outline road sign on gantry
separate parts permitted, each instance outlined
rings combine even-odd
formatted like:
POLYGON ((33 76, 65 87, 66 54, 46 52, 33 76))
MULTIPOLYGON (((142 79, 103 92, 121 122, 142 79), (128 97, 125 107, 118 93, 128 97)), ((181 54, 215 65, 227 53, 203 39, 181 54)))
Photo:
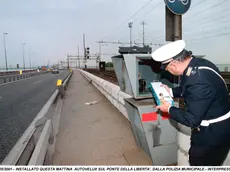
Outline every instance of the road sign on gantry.
POLYGON ((191 0, 164 0, 166 5, 171 12, 177 15, 182 15, 186 13, 190 7, 191 3, 191 0))

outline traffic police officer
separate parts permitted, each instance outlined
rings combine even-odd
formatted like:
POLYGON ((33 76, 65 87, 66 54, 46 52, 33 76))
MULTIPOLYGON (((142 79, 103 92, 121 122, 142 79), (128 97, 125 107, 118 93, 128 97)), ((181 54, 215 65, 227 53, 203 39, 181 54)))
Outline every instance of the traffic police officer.
POLYGON ((180 76, 180 86, 173 88, 163 85, 168 91, 173 98, 184 98, 185 106, 186 106, 185 110, 172 106, 167 102, 163 100, 161 105, 156 107, 163 112, 167 112, 170 114, 170 118, 186 126, 191 127, 191 142, 189 152, 189 163, 193 166, 215 166, 222 165, 229 151, 230 145, 230 116, 228 98, 228 90, 225 81, 221 76, 217 67, 211 62, 207 60, 193 56, 191 51, 187 51, 185 48, 185 43, 182 39, 174 42, 164 45, 152 53, 153 60, 161 62, 164 69, 176 76, 180 76))

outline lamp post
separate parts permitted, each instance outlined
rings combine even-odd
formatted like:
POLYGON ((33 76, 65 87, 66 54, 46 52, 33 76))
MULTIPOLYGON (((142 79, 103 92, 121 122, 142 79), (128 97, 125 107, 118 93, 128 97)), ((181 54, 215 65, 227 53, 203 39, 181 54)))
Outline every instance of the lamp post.
POLYGON ((5 58, 5 62, 6 68, 5 66, 6 70, 7 72, 8 70, 7 57, 6 46, 6 42, 5 35, 7 35, 7 33, 3 33, 4 42, 4 46, 5 58))
POLYGON ((130 29, 130 47, 132 47, 132 30, 133 22, 129 22, 128 25, 130 29))
POLYGON ((29 55, 30 67, 30 71, 31 69, 31 47, 29 50, 29 55))
POLYGON ((24 58, 25 54, 24 51, 24 47, 25 43, 22 43, 22 47, 23 59, 23 67, 25 71, 25 56, 24 58))

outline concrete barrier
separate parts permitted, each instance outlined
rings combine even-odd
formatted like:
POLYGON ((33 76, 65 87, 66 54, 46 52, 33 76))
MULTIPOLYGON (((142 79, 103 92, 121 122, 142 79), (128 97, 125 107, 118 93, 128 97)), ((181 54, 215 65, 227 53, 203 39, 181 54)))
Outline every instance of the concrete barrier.
MULTIPOLYGON (((187 127, 180 124, 178 124, 179 129, 178 136, 178 154, 178 165, 181 166, 188 166, 189 164, 189 158, 188 153, 190 146, 190 138, 191 134, 190 133, 191 129, 187 127)), ((223 166, 229 166, 230 164, 230 153, 229 153, 223 164, 223 166)))
POLYGON ((188 153, 190 146, 190 138, 191 134, 190 134, 191 129, 190 128, 185 126, 181 124, 178 124, 178 128, 179 132, 177 132, 177 141, 178 149, 177 156, 178 154, 178 159, 177 161, 179 166, 188 166, 189 164, 189 160, 188 153))

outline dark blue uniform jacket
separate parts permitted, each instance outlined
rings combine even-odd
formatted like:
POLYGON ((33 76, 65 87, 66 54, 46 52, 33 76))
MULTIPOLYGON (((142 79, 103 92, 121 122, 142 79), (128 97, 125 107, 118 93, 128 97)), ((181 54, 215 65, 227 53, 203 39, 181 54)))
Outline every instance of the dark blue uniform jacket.
POLYGON ((207 127, 199 126, 202 120, 208 120, 217 118, 224 115, 229 112, 228 94, 229 94, 225 84, 221 78, 216 74, 212 71, 205 69, 198 69, 199 66, 204 66, 209 67, 219 73, 218 68, 214 64, 207 60, 193 57, 193 58, 181 77, 181 81, 180 86, 172 89, 174 98, 183 97, 185 102, 186 110, 183 110, 172 106, 169 110, 170 115, 172 119, 182 124, 192 128, 199 127, 200 131, 196 132, 192 132, 191 139, 191 143, 203 145, 213 145, 230 144, 230 118, 226 120, 217 123, 211 124, 207 127))

